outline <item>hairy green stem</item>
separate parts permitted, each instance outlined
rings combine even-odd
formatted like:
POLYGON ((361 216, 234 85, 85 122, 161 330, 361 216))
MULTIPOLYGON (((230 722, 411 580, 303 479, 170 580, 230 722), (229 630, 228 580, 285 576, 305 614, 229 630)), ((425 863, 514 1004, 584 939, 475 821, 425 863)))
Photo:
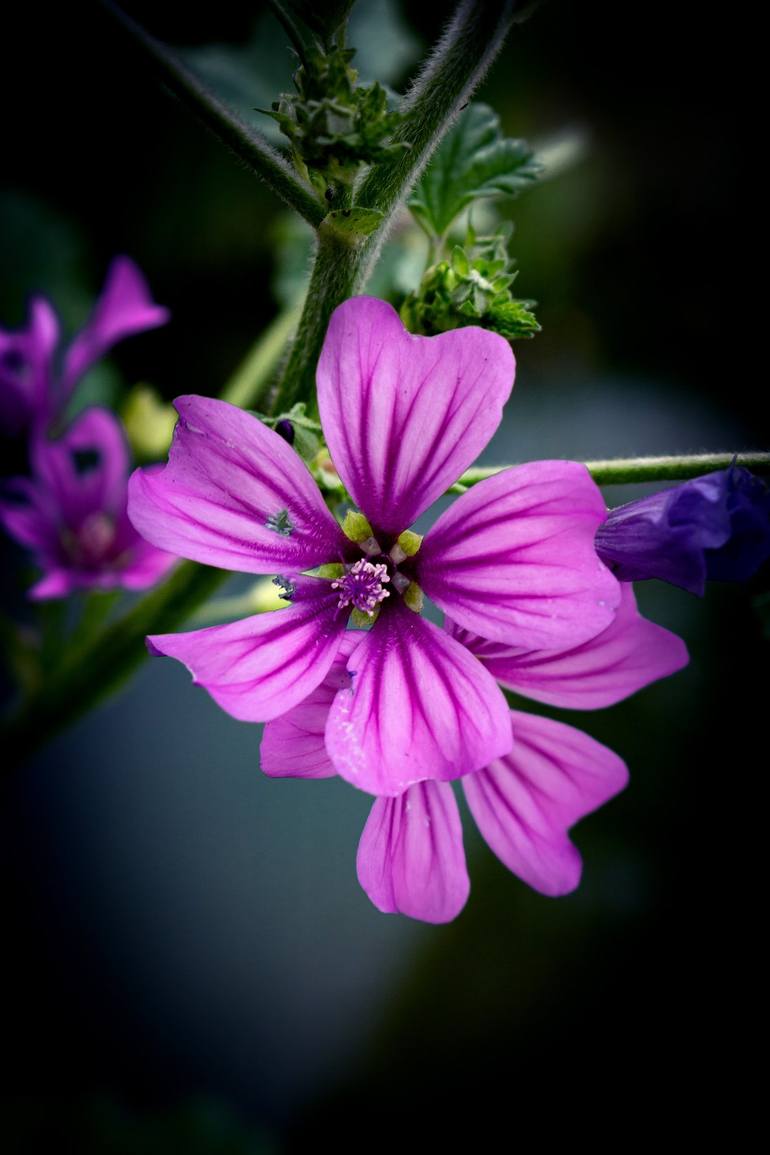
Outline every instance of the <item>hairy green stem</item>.
POLYGON ((228 147, 285 202, 315 227, 319 226, 326 210, 310 186, 299 177, 285 158, 202 83, 169 48, 154 38, 110 0, 103 0, 105 7, 114 17, 124 31, 128 33, 137 48, 154 67, 163 83, 228 147))
POLYGON ((379 224, 363 233, 342 232, 330 215, 319 229, 319 239, 311 282, 294 344, 275 397, 275 408, 285 412, 295 401, 312 399, 315 368, 332 311, 344 300, 361 291, 394 218, 438 144, 491 65, 513 21, 514 0, 463 0, 403 103, 404 118, 394 139, 406 146, 396 157, 373 166, 356 193, 353 211, 364 208, 380 214, 379 224))
MULTIPOLYGON (((770 453, 756 452, 740 453, 720 453, 599 460, 584 462, 597 484, 603 485, 685 480, 727 468, 734 463, 760 475, 770 475, 770 453)), ((511 466, 475 467, 467 470, 448 492, 460 493, 511 466)))
MULTIPOLYGON (((397 138, 408 146, 396 160, 373 167, 360 189, 356 204, 381 214, 374 229, 370 221, 359 233, 345 226, 336 213, 326 216, 310 187, 301 182, 284 159, 208 91, 165 46, 161 45, 112 4, 107 7, 155 67, 168 87, 291 206, 318 228, 318 248, 306 302, 286 370, 270 407, 273 413, 288 409, 296 399, 312 397, 315 366, 331 313, 338 304, 361 289, 394 216, 440 140, 491 64, 513 20, 513 0, 462 0, 451 23, 404 102, 405 118, 397 138)), ((13 749, 19 761, 116 688, 144 657, 144 635, 180 626, 229 574, 185 562, 165 581, 48 675, 44 685, 26 700, 5 728, 6 749, 13 749)), ((229 386, 242 397, 248 390, 237 381, 229 386)))

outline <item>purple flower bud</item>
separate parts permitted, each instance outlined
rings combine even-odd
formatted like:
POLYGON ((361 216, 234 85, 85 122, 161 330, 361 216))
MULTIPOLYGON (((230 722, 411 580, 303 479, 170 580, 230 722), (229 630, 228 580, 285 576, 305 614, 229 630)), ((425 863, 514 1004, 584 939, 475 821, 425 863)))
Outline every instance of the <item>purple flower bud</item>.
POLYGON ((706 580, 747 581, 770 555, 770 489, 759 479, 742 467, 732 466, 726 470, 714 472, 614 509, 597 532, 596 548, 603 561, 622 582, 657 578, 697 594, 703 594, 706 580))
POLYGON ((287 419, 282 419, 276 423, 275 430, 289 445, 293 445, 295 438, 295 432, 293 423, 287 419))

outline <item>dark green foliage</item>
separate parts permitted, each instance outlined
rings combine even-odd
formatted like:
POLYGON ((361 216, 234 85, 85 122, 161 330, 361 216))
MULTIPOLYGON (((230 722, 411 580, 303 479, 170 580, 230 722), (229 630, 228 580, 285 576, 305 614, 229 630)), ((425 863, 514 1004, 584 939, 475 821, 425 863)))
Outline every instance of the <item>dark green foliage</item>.
POLYGON ((542 170, 531 147, 525 141, 505 138, 502 134, 498 115, 485 104, 471 104, 462 114, 442 142, 408 202, 413 213, 430 237, 444 237, 459 214, 475 200, 502 195, 514 196, 534 182, 542 170))
POLYGON ((537 302, 515 299, 510 289, 518 274, 514 269, 515 263, 506 250, 511 229, 503 226, 494 235, 477 238, 470 228, 464 246, 455 246, 449 259, 438 261, 427 269, 417 290, 406 298, 401 310, 402 318, 409 331, 430 335, 471 324, 476 324, 499 333, 509 341, 533 336, 541 328, 531 310, 537 302))

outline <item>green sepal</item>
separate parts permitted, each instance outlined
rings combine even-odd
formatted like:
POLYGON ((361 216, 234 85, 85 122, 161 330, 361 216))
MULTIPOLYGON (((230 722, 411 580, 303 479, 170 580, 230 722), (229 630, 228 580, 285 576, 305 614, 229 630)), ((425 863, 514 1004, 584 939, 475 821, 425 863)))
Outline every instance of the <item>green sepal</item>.
POLYGON ((397 539, 397 544, 408 558, 416 555, 420 548, 424 536, 408 530, 401 533, 397 539))
POLYGON ((411 582, 403 594, 404 604, 413 611, 418 613, 422 610, 424 603, 424 596, 421 587, 415 582, 411 582))
POLYGON ((378 605, 371 614, 365 612, 357 609, 353 609, 350 616, 350 621, 354 627, 358 628, 369 629, 378 618, 380 612, 380 608, 378 605))
POLYGON ((345 572, 344 565, 340 563, 329 563, 317 567, 311 572, 316 576, 320 578, 333 580, 343 577, 345 572))
POLYGON ((320 230, 332 231, 336 236, 351 244, 355 244, 364 239, 377 229, 385 217, 379 210, 363 208, 338 209, 328 213, 319 226, 320 230))
POLYGON ((373 531, 370 524, 363 514, 356 511, 348 510, 342 523, 341 527, 344 534, 352 541, 358 543, 363 542, 373 537, 373 531))

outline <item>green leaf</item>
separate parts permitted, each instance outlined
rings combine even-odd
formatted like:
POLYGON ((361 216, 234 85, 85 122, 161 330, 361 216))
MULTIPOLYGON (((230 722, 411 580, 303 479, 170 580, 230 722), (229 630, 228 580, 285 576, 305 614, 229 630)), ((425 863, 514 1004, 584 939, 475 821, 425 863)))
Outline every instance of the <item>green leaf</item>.
POLYGON ((507 138, 502 135, 498 115, 485 104, 471 104, 462 114, 435 154, 409 202, 411 210, 430 236, 443 237, 459 214, 475 200, 497 196, 514 196, 534 182, 542 171, 532 149, 525 141, 507 138))
POLYGON ((350 244, 354 244, 374 232, 383 220, 383 214, 378 210, 363 208, 335 210, 329 213, 321 223, 320 228, 332 231, 350 244))

